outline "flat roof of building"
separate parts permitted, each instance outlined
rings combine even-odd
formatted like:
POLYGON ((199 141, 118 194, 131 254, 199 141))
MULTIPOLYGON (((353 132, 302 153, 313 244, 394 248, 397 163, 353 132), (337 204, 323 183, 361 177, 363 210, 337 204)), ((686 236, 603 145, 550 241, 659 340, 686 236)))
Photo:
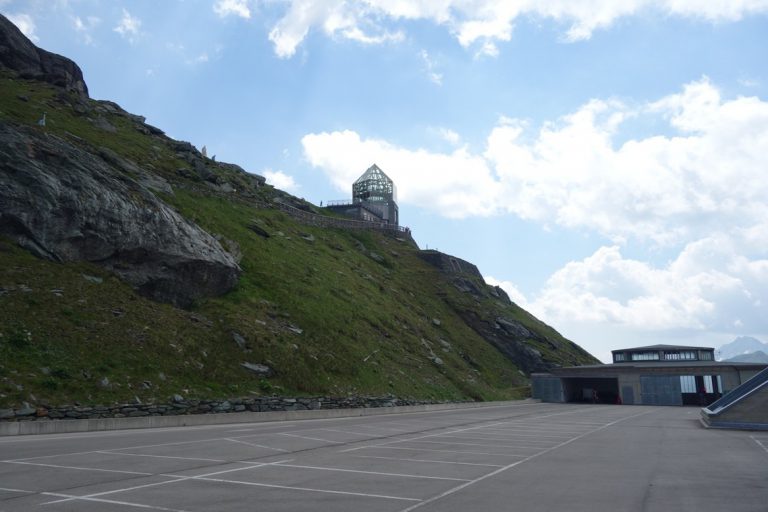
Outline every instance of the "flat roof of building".
POLYGON ((746 363, 719 361, 649 361, 647 362, 630 362, 609 364, 576 366, 556 368, 549 370, 549 372, 535 372, 531 375, 543 375, 547 374, 560 375, 566 373, 589 373, 608 372, 613 373, 647 369, 685 369, 700 370, 706 368, 730 368, 744 370, 761 370, 768 367, 767 363, 746 363))
POLYGON ((657 351, 660 350, 714 350, 714 347, 701 347, 691 346, 673 345, 657 344, 657 345, 629 348, 618 349, 612 351, 613 353, 618 352, 630 351, 647 350, 657 351))

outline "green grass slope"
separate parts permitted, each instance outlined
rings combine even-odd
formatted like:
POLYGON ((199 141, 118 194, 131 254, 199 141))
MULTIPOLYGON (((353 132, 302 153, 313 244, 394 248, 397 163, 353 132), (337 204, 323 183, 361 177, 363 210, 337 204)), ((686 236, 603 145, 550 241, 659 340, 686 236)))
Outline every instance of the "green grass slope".
POLYGON ((518 307, 488 295, 479 298, 460 293, 447 277, 421 259, 414 244, 380 233, 303 226, 286 213, 263 206, 276 196, 301 203, 268 186, 256 187, 250 177, 227 165, 216 166, 216 183, 228 183, 236 192, 225 192, 183 169, 189 166, 176 150, 177 143, 108 103, 76 98, 44 83, 0 75, 0 121, 33 126, 44 110, 49 116, 44 130, 94 152, 104 147, 170 182, 174 191, 160 198, 221 240, 231 252, 240 254, 243 273, 237 287, 226 295, 201 301, 187 311, 150 301, 91 262, 57 263, 38 259, 6 240, 0 240, 0 409, 26 402, 52 405, 75 402, 104 404, 134 400, 160 403, 176 393, 186 398, 219 398, 264 394, 297 395, 383 395, 437 400, 514 398, 525 394, 528 381, 516 365, 480 336, 464 319, 467 312, 490 323, 498 316, 514 319, 550 341, 532 343, 548 362, 567 364, 594 363, 593 357, 518 307), (270 366, 274 373, 268 377, 258 376, 241 366, 245 362, 270 366))

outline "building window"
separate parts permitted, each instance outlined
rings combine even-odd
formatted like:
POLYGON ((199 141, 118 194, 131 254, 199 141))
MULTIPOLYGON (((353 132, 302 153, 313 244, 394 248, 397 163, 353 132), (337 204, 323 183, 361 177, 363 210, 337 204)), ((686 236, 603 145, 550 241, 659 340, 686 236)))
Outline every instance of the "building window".
POLYGON ((682 393, 697 393, 696 385, 695 376, 680 376, 680 380, 681 390, 682 393))
POLYGON ((618 353, 614 354, 614 361, 617 362, 621 362, 626 361, 626 357, 624 353, 618 353))
POLYGON ((664 360, 696 360, 696 351, 677 351, 675 352, 669 352, 664 354, 664 360))
POLYGON ((709 394, 714 393, 713 381, 713 377, 709 375, 707 375, 703 377, 703 379, 705 388, 705 392, 709 394))
POLYGON ((709 351, 704 351, 700 352, 700 360, 713 360, 713 353, 709 351))
POLYGON ((642 361, 659 360, 659 352, 637 352, 631 354, 631 361, 642 361))

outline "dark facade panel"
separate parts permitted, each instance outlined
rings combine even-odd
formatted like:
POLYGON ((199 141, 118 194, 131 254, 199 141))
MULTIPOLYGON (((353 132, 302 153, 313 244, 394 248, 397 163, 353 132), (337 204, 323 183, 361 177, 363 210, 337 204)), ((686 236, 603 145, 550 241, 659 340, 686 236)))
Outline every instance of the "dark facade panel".
POLYGON ((641 392, 641 400, 643 405, 682 405, 682 398, 680 382, 680 377, 677 375, 656 375, 652 376, 640 376, 641 392))

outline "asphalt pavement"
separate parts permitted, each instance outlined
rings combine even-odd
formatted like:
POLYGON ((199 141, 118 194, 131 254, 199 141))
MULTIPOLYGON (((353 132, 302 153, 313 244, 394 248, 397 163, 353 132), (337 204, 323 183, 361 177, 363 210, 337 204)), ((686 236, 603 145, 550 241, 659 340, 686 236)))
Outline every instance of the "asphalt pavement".
POLYGON ((493 407, 332 419, 27 436, 0 437, 0 511, 250 511, 360 511, 372 512, 449 511, 617 511, 764 512, 768 510, 768 432, 708 430, 700 425, 698 408, 553 404, 511 402, 493 407))

